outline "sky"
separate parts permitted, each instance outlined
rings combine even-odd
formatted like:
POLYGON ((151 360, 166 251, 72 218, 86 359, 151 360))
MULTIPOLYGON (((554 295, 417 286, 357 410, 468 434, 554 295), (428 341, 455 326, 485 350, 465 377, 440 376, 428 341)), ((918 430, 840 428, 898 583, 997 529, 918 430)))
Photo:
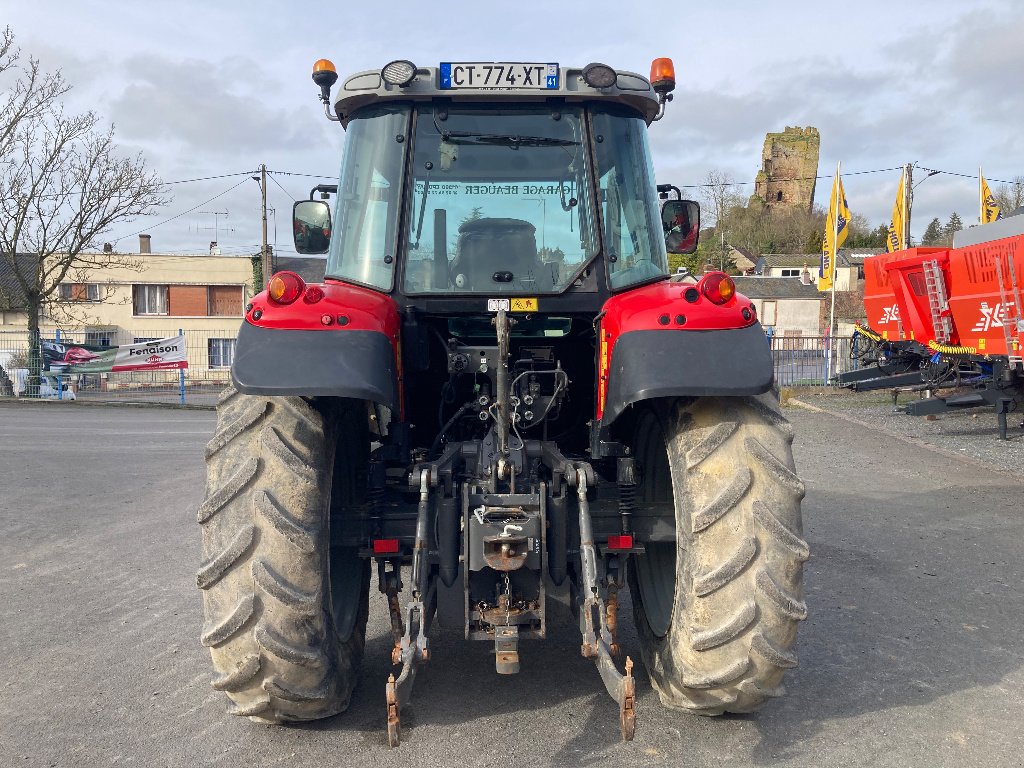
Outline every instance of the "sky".
POLYGON ((291 204, 337 174, 344 142, 341 127, 326 120, 310 75, 315 59, 331 58, 342 78, 402 57, 429 67, 443 61, 534 61, 579 66, 595 61, 647 75, 652 58, 668 56, 675 61, 677 88, 665 118, 651 126, 650 138, 658 182, 673 183, 696 199, 708 171, 726 172, 751 195, 766 132, 813 124, 822 134, 816 202, 827 206, 832 174, 840 161, 850 209, 874 226, 888 222, 904 163, 943 171, 930 177, 917 168, 912 233, 918 239, 933 216, 945 222, 955 210, 967 226, 977 221, 979 165, 992 186, 1024 174, 1024 104, 1018 84, 1024 64, 1024 9, 1018 0, 917 0, 803 4, 734 0, 500 4, 475 2, 418 3, 396 0, 377 6, 341 2, 302 4, 248 0, 81 3, 77 0, 0 0, 0 22, 13 28, 19 47, 49 70, 60 68, 73 87, 67 108, 94 111, 115 127, 117 141, 125 154, 139 153, 168 186, 172 201, 151 216, 120 224, 104 238, 126 252, 137 249, 139 231, 151 233, 154 253, 203 252, 215 238, 224 253, 254 253, 260 244, 260 190, 249 174, 264 163, 272 173, 268 187, 270 240, 279 254, 291 254, 291 204))

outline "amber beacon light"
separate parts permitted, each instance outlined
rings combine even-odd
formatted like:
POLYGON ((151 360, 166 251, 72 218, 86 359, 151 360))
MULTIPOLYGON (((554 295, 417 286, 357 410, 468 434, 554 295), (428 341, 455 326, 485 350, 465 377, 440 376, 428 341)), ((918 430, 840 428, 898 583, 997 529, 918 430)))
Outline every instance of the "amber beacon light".
POLYGON ((651 67, 651 74, 650 79, 652 86, 657 93, 668 93, 674 90, 676 82, 675 76, 674 65, 671 58, 658 58, 653 60, 651 67))
POLYGON ((338 75, 335 66, 332 61, 325 59, 318 59, 313 66, 312 78, 315 84, 321 88, 321 100, 325 105, 329 103, 330 97, 330 89, 338 79, 338 75))

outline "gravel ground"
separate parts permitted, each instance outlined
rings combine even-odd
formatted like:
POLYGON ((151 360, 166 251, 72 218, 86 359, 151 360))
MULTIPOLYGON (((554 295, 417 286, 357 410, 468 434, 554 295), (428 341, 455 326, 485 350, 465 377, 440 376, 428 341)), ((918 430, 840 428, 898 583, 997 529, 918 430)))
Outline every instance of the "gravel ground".
MULTIPOLYGON (((927 417, 895 412, 890 391, 859 393, 829 390, 795 389, 788 392, 788 405, 821 410, 851 422, 877 430, 893 438, 916 444, 924 444, 936 450, 1024 480, 1024 432, 1021 428, 1021 413, 1011 413, 1008 417, 1008 440, 999 440, 997 417, 993 408, 979 408, 927 417)), ((903 405, 918 396, 901 392, 897 403, 903 405)))

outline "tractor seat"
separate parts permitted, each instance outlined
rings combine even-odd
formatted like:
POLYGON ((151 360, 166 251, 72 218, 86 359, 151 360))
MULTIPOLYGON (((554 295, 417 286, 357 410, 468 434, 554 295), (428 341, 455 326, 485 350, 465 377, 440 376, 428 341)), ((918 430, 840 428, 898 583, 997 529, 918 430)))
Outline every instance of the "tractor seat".
POLYGON ((450 280, 456 291, 484 291, 510 293, 551 291, 555 283, 550 268, 542 263, 537 252, 534 225, 524 220, 505 218, 481 218, 465 222, 460 225, 455 257, 450 265, 450 280))

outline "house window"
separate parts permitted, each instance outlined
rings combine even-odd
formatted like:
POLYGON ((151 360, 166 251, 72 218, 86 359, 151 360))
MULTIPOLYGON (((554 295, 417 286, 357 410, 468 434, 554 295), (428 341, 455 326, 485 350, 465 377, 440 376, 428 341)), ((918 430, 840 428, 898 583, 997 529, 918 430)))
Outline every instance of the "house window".
POLYGON ((93 346, 102 346, 109 347, 116 332, 115 329, 92 329, 85 332, 85 344, 93 346))
POLYGON ((133 290, 133 314, 138 315, 168 315, 168 285, 134 285, 133 290))
POLYGON ((59 286, 59 298, 64 301, 80 301, 97 302, 101 301, 100 290, 100 284, 68 283, 61 283, 59 286))
POLYGON ((230 367, 233 361, 233 356, 235 344, 235 339, 231 338, 209 338, 208 344, 209 368, 225 368, 230 367))
POLYGON ((218 286, 210 285, 208 289, 208 316, 241 316, 243 311, 243 294, 241 286, 218 286))
POLYGON ((780 275, 783 277, 799 277, 802 270, 798 268, 784 268, 780 270, 780 275))
POLYGON ((777 322, 777 302, 774 300, 765 300, 762 305, 761 316, 761 321, 763 326, 775 326, 777 322))
POLYGON ((781 190, 777 192, 776 201, 778 202, 782 202, 783 200, 783 193, 781 190))

